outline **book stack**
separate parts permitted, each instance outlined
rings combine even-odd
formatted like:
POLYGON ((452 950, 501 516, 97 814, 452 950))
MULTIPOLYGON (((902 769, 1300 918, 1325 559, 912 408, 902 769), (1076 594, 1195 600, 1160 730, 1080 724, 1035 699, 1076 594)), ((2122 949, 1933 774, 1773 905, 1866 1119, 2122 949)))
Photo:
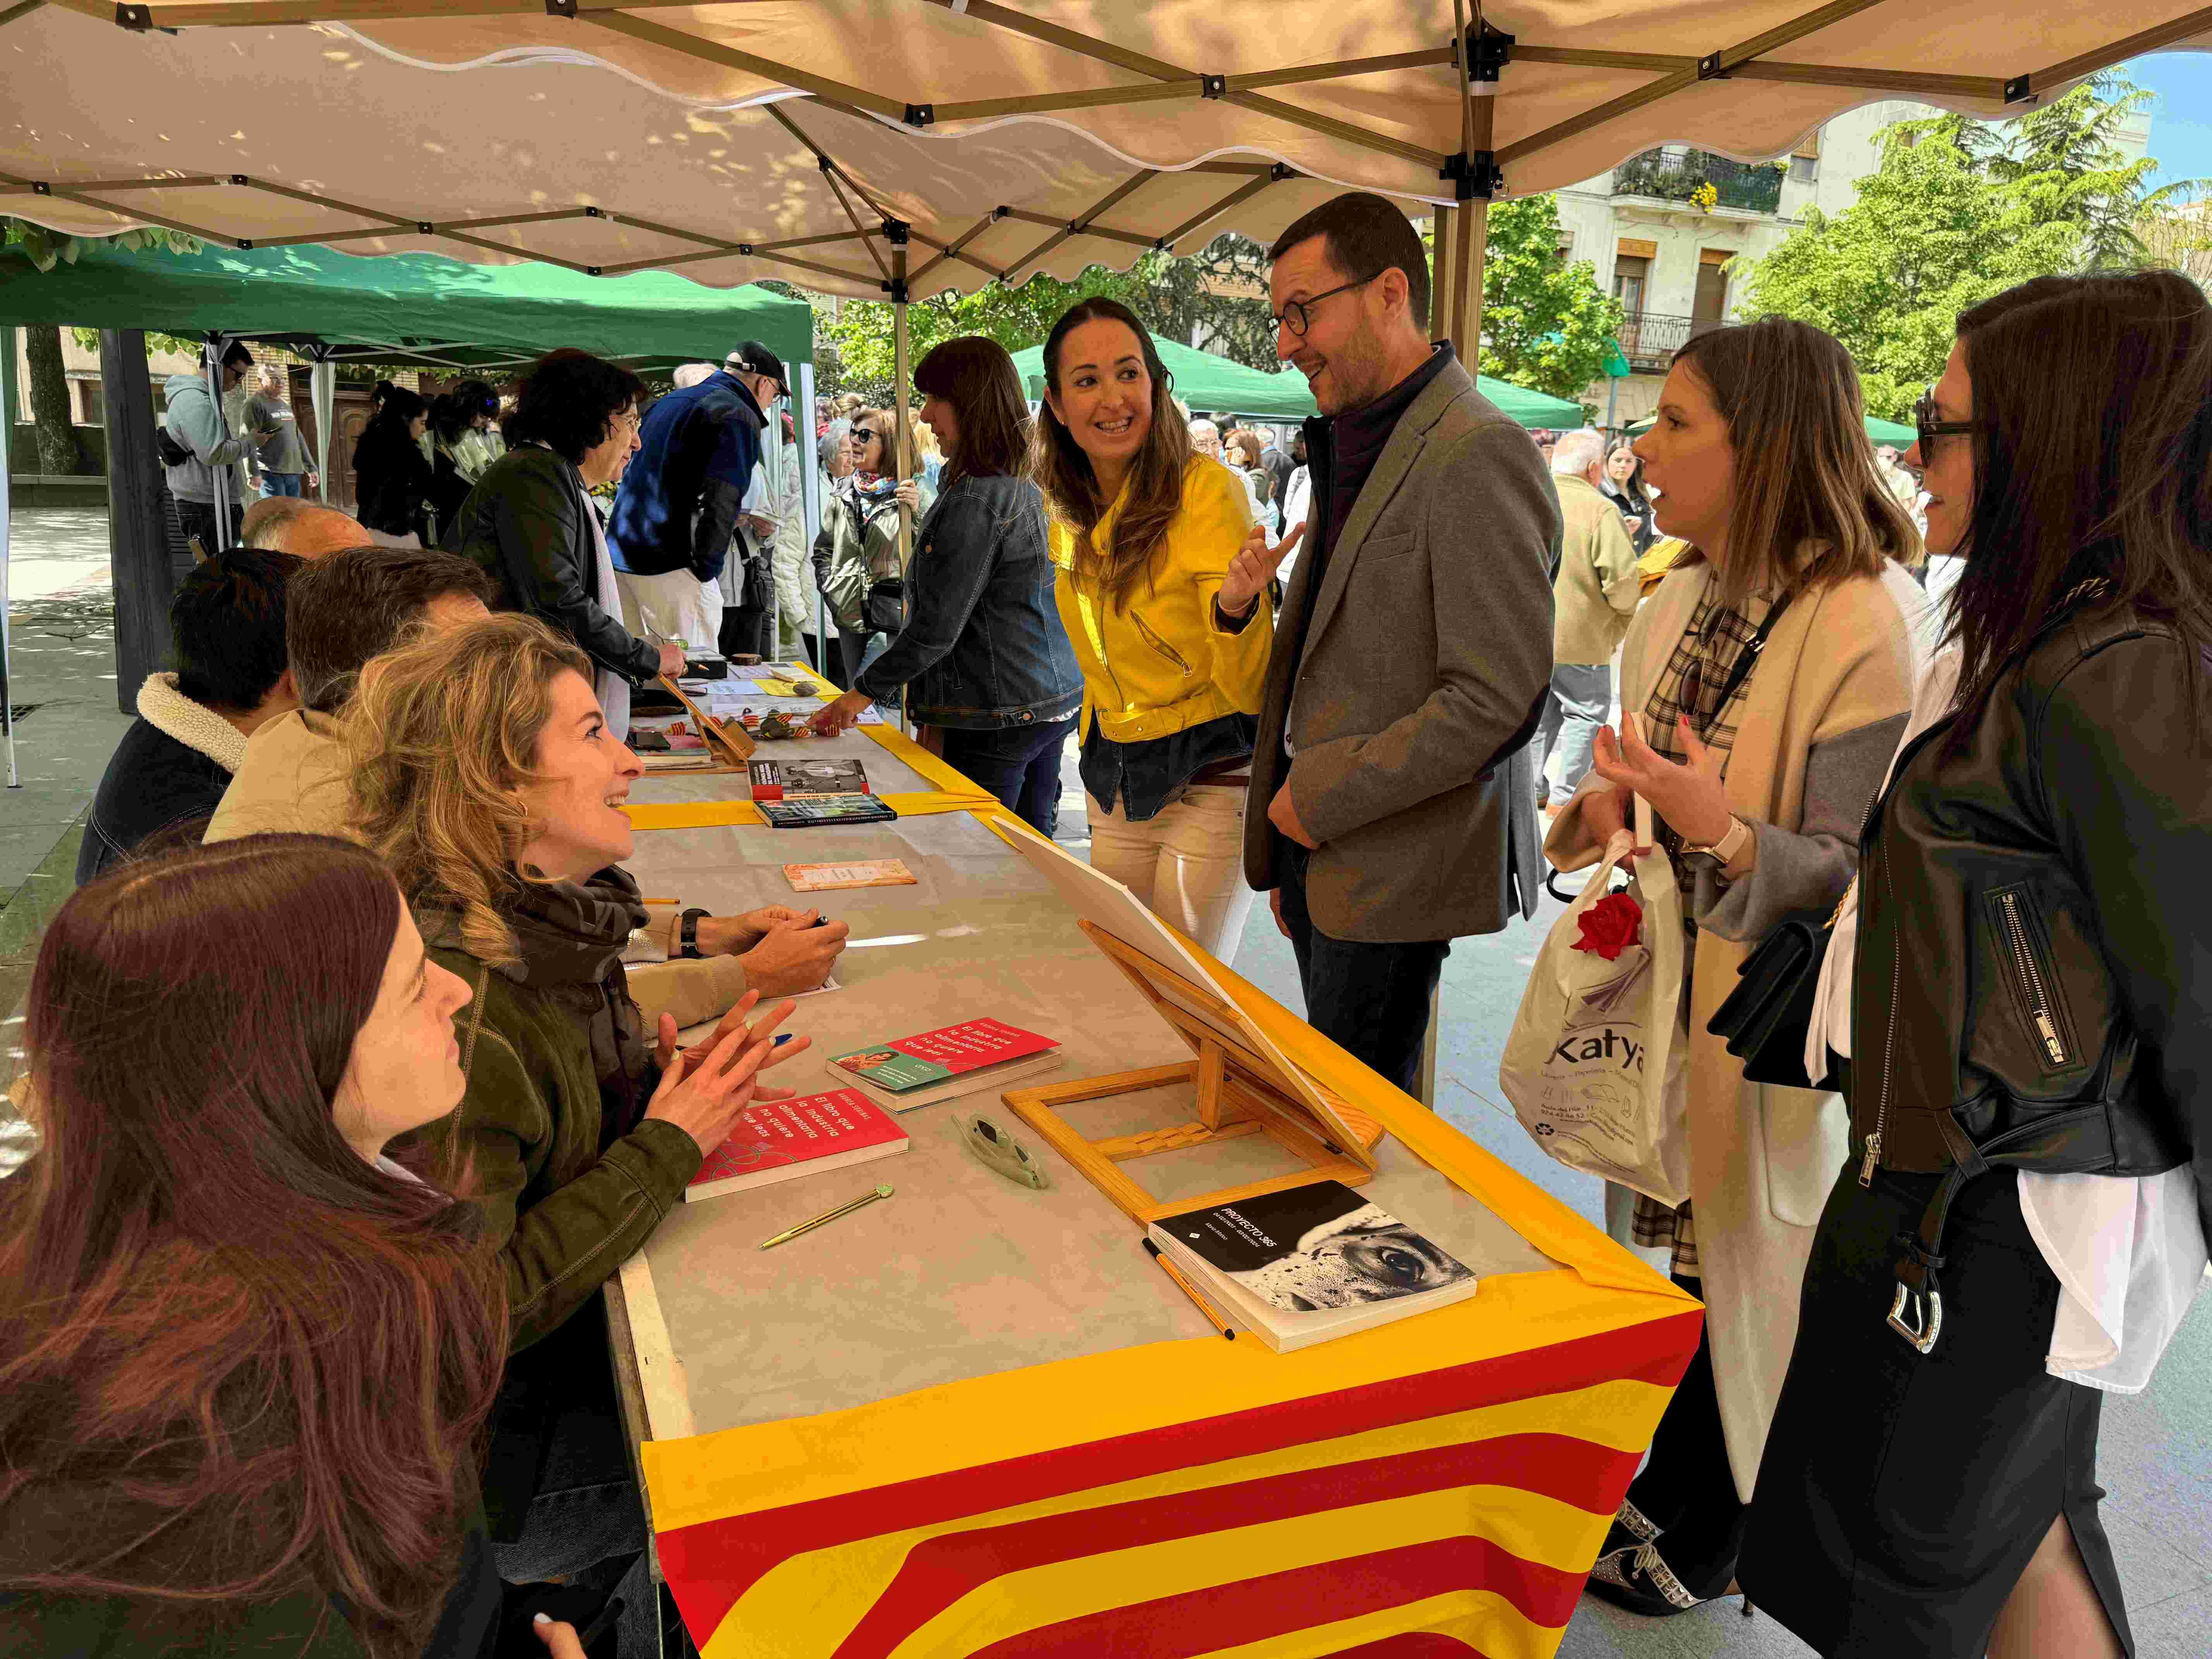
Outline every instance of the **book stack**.
POLYGON ((801 828, 883 822, 895 819, 898 814, 872 793, 861 761, 851 759, 811 758, 805 760, 754 760, 750 763, 750 796, 769 824, 780 828, 801 828))
POLYGON ((1340 1182, 1324 1181, 1161 1218, 1149 1225, 1148 1236, 1224 1312, 1277 1352, 1290 1352, 1465 1300, 1476 1293, 1479 1282, 1474 1273, 1421 1234, 1340 1182))
POLYGON ((834 1075, 892 1110, 902 1112, 988 1089, 1057 1066, 1060 1045, 1055 1040, 986 1018, 888 1041, 830 1058, 825 1063, 834 1075))

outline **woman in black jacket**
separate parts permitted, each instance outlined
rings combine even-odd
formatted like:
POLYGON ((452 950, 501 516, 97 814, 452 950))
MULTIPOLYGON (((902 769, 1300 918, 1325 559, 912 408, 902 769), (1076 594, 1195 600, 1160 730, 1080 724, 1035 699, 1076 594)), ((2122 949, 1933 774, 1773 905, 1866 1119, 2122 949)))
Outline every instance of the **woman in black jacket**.
POLYGON ((525 380, 502 431, 509 447, 460 505, 449 538, 454 550, 487 569, 499 592, 496 608, 534 614, 574 641, 595 664, 595 685, 609 728, 618 742, 627 738, 629 687, 682 669, 684 653, 676 644, 655 645, 635 637, 623 623, 602 520, 587 491, 617 480, 639 447, 638 402, 645 388, 630 372, 578 350, 563 348, 541 360, 525 380))
POLYGON ((846 730, 870 706, 911 684, 911 717, 941 730, 945 760, 1048 836, 1054 833, 1060 791, 1060 757, 1083 700, 1081 673, 1057 611, 1040 491, 1023 473, 1028 425, 1018 373, 1004 348, 979 336, 944 342, 923 358, 913 378, 926 400, 921 415, 948 455, 941 491, 915 528, 905 626, 885 652, 856 673, 854 687, 814 717, 817 730, 846 730))
POLYGON ((433 489, 433 470, 419 442, 428 425, 428 406, 418 393, 394 386, 357 441, 354 453, 358 519, 367 527, 397 538, 416 533, 428 547, 424 508, 433 489))
POLYGON ((1846 1042, 1854 1150, 1824 1212, 1808 1267, 1796 1341, 1763 1462, 1740 1574, 1746 1593, 1825 1656, 2111 1656, 2133 1652, 2094 1479, 2100 1389, 2142 1386, 2203 1271, 2212 1176, 2212 961, 2203 946, 2202 881, 2212 861, 2212 305, 2184 277, 2162 271, 2034 280, 1964 313, 1946 372, 1917 410, 1931 552, 1964 555, 1947 658, 1938 662, 1863 836, 1850 1019, 1826 1022, 1846 1042))

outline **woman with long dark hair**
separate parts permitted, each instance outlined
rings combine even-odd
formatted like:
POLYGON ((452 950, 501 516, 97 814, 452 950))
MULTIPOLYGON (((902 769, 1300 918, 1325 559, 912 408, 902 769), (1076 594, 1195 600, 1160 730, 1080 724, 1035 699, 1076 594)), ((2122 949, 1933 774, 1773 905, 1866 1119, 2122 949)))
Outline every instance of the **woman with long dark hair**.
POLYGON ((1043 349, 1047 399, 1036 424, 1032 465, 1051 516, 1050 551, 1059 572, 1058 607, 1085 678, 1079 733, 1094 863, 1224 962, 1233 955, 1254 896, 1243 880, 1242 840, 1249 767, 1273 625, 1257 559, 1241 557, 1255 530, 1244 484, 1222 465, 1194 453, 1189 430, 1173 404, 1172 381, 1144 326, 1119 302, 1095 298, 1074 305, 1056 323, 1043 349))
POLYGON ((1825 919, 1850 884, 1862 817, 1903 727, 1913 678, 1907 617, 1919 593, 1903 566, 1915 532, 1876 475, 1856 368, 1839 343, 1810 325, 1775 316, 1699 335, 1677 354, 1662 392, 1656 425, 1637 447, 1656 487, 1661 529, 1687 544, 1662 586, 1638 610, 1624 642, 1620 699, 1646 731, 1599 729, 1592 771, 1552 827, 1546 850, 1563 870, 1589 866, 1630 822, 1632 795, 1647 800, 1680 882, 1685 919, 1685 1046, 1692 1196, 1676 1207, 1620 1187, 1608 1189, 1608 1221, 1622 1241, 1668 1250, 1672 1277, 1706 1303, 1705 1332, 1592 1571, 1590 1592, 1638 1613, 1667 1616, 1728 1592, 1791 1336, 1790 1313, 1844 1137, 1844 1105, 1831 1091, 1754 1082, 1710 1025, 1752 946, 1796 915, 1825 919))
POLYGON ((472 1656, 485 1651, 500 1603, 477 1504, 472 1439, 491 1404, 506 1346, 507 1299, 475 1215, 409 1140, 410 1132, 453 1110, 464 1091, 453 1022, 469 990, 426 955, 391 874, 367 851, 320 836, 259 836, 131 866, 77 891, 50 924, 33 975, 27 1036, 40 1150, 0 1187, 0 1650, 61 1654, 472 1656))
POLYGON ((815 717, 817 729, 842 732, 870 705, 910 684, 910 716, 941 731, 943 758, 1048 837, 1057 824, 1061 751, 1082 700, 1082 678, 1053 599, 1054 568, 1047 556, 1042 498, 1025 472, 1029 421, 1013 361, 1000 344, 970 336, 939 344, 916 367, 914 384, 925 398, 921 420, 936 434, 948 458, 936 502, 915 528, 906 624, 883 656, 860 672, 853 688, 815 717))
POLYGON ((1620 514, 1637 556, 1641 556, 1658 537, 1650 501, 1640 483, 1641 462, 1632 444, 1624 441, 1614 446, 1606 459, 1600 482, 1601 490, 1620 514))
POLYGON ((369 529, 395 538, 416 537, 422 545, 428 545, 424 510, 432 492, 434 477, 431 464, 422 453, 421 441, 428 423, 428 405, 418 394, 404 387, 392 386, 356 442, 352 460, 356 475, 356 517, 369 529))
POLYGON ((631 372, 579 350, 566 348, 546 355, 525 379, 504 431, 509 447, 458 508, 448 538, 453 550, 484 568, 499 590, 499 608, 520 611, 544 619, 583 649, 594 663, 594 683, 611 729, 618 741, 628 735, 630 686, 681 671, 685 659, 680 646, 640 640, 624 626, 603 521, 587 491, 619 479, 639 446, 639 403, 644 386, 631 372))
POLYGON ((1964 557, 1947 653, 1923 685, 1913 726, 1868 818, 1858 903, 1831 951, 1850 1005, 1815 1002, 1828 1047, 1847 1051, 1852 1146, 1820 1221, 1742 1571, 1747 1589, 1824 1656, 2112 1656, 2134 1651, 2094 1484, 2100 1389, 2142 1388, 2203 1275, 2212 1173, 2212 982, 2197 894, 2212 860, 2212 307, 2186 278, 2166 271, 2033 280, 1963 313, 1946 370, 1917 410, 1931 549, 1964 557))
POLYGON ((430 521, 439 538, 434 545, 446 546, 450 527, 477 479, 465 472, 464 465, 467 442, 485 416, 483 402, 474 398, 449 392, 433 398, 428 408, 428 428, 432 443, 432 479, 428 499, 430 521))

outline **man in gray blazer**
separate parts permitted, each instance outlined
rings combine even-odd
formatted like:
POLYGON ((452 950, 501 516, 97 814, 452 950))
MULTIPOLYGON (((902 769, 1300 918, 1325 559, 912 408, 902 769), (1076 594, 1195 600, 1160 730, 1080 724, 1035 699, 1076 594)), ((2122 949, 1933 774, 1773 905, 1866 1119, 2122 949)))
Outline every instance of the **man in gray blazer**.
MULTIPOLYGON (((1272 250, 1279 354, 1306 374, 1323 416, 1305 426, 1313 491, 1304 541, 1278 624, 1253 763, 1243 857, 1249 884, 1272 895, 1276 919, 1296 948, 1310 1024, 1403 1090, 1414 1093, 1431 999, 1452 939, 1501 930, 1514 910, 1532 915, 1544 868, 1526 748, 1549 684, 1561 513, 1551 478, 1527 434, 1479 392, 1449 345, 1428 342, 1429 276, 1419 240, 1401 209, 1378 196, 1340 196, 1292 224, 1272 250)), ((1295 542, 1294 530, 1261 554, 1279 562, 1295 542)))

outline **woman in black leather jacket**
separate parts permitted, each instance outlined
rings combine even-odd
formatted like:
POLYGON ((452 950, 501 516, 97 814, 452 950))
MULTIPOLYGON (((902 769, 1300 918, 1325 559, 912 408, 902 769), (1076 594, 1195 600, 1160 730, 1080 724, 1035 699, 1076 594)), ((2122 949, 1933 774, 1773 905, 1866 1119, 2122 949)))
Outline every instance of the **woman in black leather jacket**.
POLYGON ((815 716, 817 728, 842 731, 870 705, 909 684, 913 719, 942 732, 944 759, 1048 837, 1056 824, 1061 752, 1082 702, 1083 679, 1054 600, 1055 570, 1047 556, 1042 496, 1023 471, 1028 423, 1017 371, 1002 346, 969 336, 938 345, 917 366, 914 384, 927 398, 921 415, 949 454, 941 492, 918 524, 907 581, 907 623, 886 651, 857 672, 853 689, 815 716))
POLYGON ((2148 1260, 2191 1285, 2202 1270, 2212 1169, 2212 978, 2203 942, 2202 881, 2212 860, 2212 305, 2177 274, 2036 279, 1963 313, 1948 368, 1918 411, 1932 553, 1965 555, 1953 626, 1958 690, 1945 697, 1934 677, 1863 835, 1848 1075, 1854 1153, 1825 1211, 1808 1268, 1796 1342, 1763 1463, 1741 1577, 1749 1595, 1825 1656, 2133 1654, 2094 1479, 2100 1391, 2061 1351, 2069 1304, 2109 1288, 2127 1308, 2112 1346, 2147 1370, 2180 1312, 2144 1319, 2125 1282, 2148 1260), (2131 1178, 2111 1219, 2092 1226, 2099 1184, 2082 1176, 2131 1178))

